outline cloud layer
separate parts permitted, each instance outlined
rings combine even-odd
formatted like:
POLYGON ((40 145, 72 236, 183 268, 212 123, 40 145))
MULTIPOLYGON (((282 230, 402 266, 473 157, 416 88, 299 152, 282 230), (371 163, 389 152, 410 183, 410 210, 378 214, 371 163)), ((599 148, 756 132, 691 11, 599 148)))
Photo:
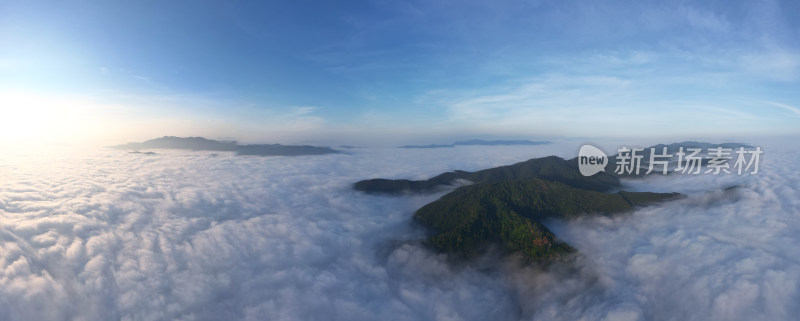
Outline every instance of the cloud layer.
POLYGON ((351 182, 370 177, 424 178, 453 169, 475 170, 547 155, 573 156, 576 146, 555 144, 529 147, 461 147, 440 150, 358 149, 349 154, 289 158, 212 156, 208 153, 127 154, 116 151, 3 157, 0 171, 0 320, 142 320, 297 319, 370 320, 384 318, 403 320, 561 319, 612 320, 663 319, 787 319, 798 313, 800 213, 796 153, 770 155, 758 176, 655 177, 629 183, 631 188, 641 190, 678 190, 691 193, 689 198, 666 206, 641 209, 624 217, 550 223, 555 232, 583 253, 571 264, 546 268, 522 267, 511 259, 489 257, 469 266, 449 264, 446 257, 428 251, 415 242, 424 235, 410 220, 414 210, 441 195, 389 198, 352 192, 351 182), (705 192, 738 183, 742 187, 725 192, 705 192))

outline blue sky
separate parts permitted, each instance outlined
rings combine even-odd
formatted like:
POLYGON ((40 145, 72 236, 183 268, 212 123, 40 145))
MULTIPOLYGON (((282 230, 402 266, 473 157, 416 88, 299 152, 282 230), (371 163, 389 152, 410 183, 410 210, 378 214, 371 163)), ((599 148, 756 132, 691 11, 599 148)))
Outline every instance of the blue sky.
POLYGON ((0 2, 0 102, 3 106, 0 134, 6 137, 48 138, 52 136, 130 141, 164 135, 194 135, 264 142, 308 142, 358 144, 444 142, 453 137, 545 138, 550 137, 741 137, 800 133, 800 3, 794 1, 480 1, 5 1, 0 2))

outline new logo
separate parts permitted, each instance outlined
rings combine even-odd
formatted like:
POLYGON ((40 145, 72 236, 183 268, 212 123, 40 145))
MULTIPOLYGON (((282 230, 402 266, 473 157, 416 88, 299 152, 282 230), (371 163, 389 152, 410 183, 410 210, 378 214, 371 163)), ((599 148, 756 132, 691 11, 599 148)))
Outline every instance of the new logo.
POLYGON ((590 145, 584 145, 579 149, 578 164, 580 173, 585 176, 591 176, 597 173, 605 170, 605 167, 608 162, 608 157, 599 149, 590 145))

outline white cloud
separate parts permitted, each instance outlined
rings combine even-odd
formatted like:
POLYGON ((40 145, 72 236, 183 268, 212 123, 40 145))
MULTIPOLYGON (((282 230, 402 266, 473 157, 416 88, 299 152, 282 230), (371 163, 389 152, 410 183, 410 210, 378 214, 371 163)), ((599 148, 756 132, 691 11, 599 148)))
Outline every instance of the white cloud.
POLYGON ((679 11, 688 22, 690 26, 703 30, 707 30, 721 33, 730 31, 731 27, 730 21, 723 15, 710 11, 701 10, 697 8, 687 7, 683 7, 679 11))
POLYGON ((800 116, 800 108, 793 106, 781 103, 775 102, 766 102, 767 104, 784 109, 796 115, 800 116))
POLYGON ((714 97, 692 97, 693 93, 677 88, 669 94, 665 88, 672 86, 686 86, 686 77, 654 79, 640 76, 584 76, 572 74, 551 74, 525 80, 517 84, 487 91, 452 96, 449 100, 442 103, 448 108, 450 124, 479 128, 491 133, 500 129, 532 134, 552 133, 591 136, 604 135, 626 137, 632 134, 650 136, 705 133, 710 127, 719 132, 754 132, 777 129, 774 120, 755 115, 740 101, 735 100, 734 96, 722 98, 714 97))
POLYGON ((775 81, 792 82, 797 81, 800 74, 800 53, 791 50, 768 48, 756 53, 744 55, 740 58, 740 64, 745 70, 755 76, 775 81))
MULTIPOLYGON (((440 291, 456 301, 459 294, 438 285, 428 286, 415 278, 417 268, 447 268, 443 261, 426 263, 431 255, 417 246, 396 248, 392 244, 422 237, 409 223, 412 211, 437 197, 429 196, 408 199, 364 196, 349 187, 356 180, 377 175, 396 176, 420 176, 457 168, 473 170, 526 159, 534 148, 483 156, 480 149, 451 149, 430 157, 419 151, 398 149, 357 151, 357 155, 334 155, 296 158, 240 157, 224 154, 213 158, 206 153, 172 153, 165 151, 151 157, 109 150, 90 155, 69 153, 52 158, 3 155, 0 192, 0 238, 0 319, 50 320, 57 319, 125 320, 202 319, 374 319, 388 311, 402 318, 415 319, 438 314, 465 315, 453 301, 430 308, 429 291, 440 291), (399 266, 386 266, 387 260, 399 266)), ((503 302, 502 287, 495 284, 495 291, 483 295, 503 302)), ((454 277, 447 286, 471 290, 459 282, 467 277, 454 277)))
MULTIPOLYGON (((558 223, 554 228, 563 239, 581 249, 586 264, 613 282, 600 286, 606 293, 605 301, 633 304, 642 312, 641 319, 688 320, 734 320, 757 319, 788 320, 800 310, 797 304, 797 286, 800 282, 800 251, 796 249, 800 207, 797 200, 796 151, 784 152, 777 148, 771 150, 769 158, 758 175, 751 177, 728 176, 662 177, 631 183, 634 188, 649 190, 677 190, 689 193, 689 198, 662 206, 642 209, 630 215, 612 219, 606 218, 588 219, 569 224, 558 223), (741 185, 739 189, 722 192, 701 192, 701 190, 716 190, 736 184, 741 185)), ((576 319, 582 315, 572 315, 576 319)))
POLYGON ((225 153, 215 157, 203 152, 164 152, 150 156, 107 150, 89 154, 68 153, 52 158, 0 155, 0 320, 145 320, 296 319, 371 320, 381 318, 405 320, 564 319, 788 319, 797 314, 800 251, 796 249, 800 226, 795 152, 784 154, 766 148, 762 171, 756 177, 670 177, 631 182, 631 189, 678 189, 692 194, 688 199, 664 206, 643 209, 622 217, 589 219, 568 223, 551 223, 556 232, 582 252, 574 265, 556 265, 547 270, 489 257, 470 266, 455 265, 415 243, 425 235, 410 222, 413 211, 439 196, 395 197, 369 196, 352 191, 349 184, 368 177, 423 178, 453 169, 476 170, 552 154, 571 157, 578 145, 558 144, 529 147, 461 147, 437 150, 359 149, 347 154, 306 157, 236 157, 225 153), (745 184, 738 190, 724 194, 703 192, 736 183, 745 184))

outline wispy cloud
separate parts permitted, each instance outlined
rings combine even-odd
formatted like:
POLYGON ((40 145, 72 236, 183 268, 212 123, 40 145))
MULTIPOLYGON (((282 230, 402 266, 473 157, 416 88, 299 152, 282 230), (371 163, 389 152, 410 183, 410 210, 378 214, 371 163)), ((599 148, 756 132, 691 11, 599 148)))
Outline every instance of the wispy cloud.
POLYGON ((560 74, 528 79, 520 84, 498 88, 486 93, 472 93, 450 94, 452 99, 441 103, 447 107, 450 122, 470 126, 480 126, 486 130, 496 129, 532 133, 555 132, 564 131, 574 135, 610 135, 619 136, 632 135, 668 135, 697 133, 713 128, 718 131, 735 132, 744 128, 762 130, 770 126, 775 126, 774 117, 754 114, 750 107, 737 102, 733 97, 720 98, 713 95, 698 94, 685 87, 670 84, 686 78, 651 80, 647 79, 610 76, 591 76, 560 74))
POLYGON ((773 106, 778 107, 796 115, 796 116, 800 116, 800 108, 793 106, 781 103, 768 101, 767 103, 773 106))
POLYGON ((731 32, 732 24, 729 19, 720 13, 709 10, 705 10, 692 7, 683 7, 677 11, 683 15, 691 26, 696 28, 719 33, 731 32))
POLYGON ((800 80, 800 51, 790 51, 783 49, 770 49, 754 53, 741 56, 741 66, 755 76, 767 79, 788 82, 794 82, 800 80))

